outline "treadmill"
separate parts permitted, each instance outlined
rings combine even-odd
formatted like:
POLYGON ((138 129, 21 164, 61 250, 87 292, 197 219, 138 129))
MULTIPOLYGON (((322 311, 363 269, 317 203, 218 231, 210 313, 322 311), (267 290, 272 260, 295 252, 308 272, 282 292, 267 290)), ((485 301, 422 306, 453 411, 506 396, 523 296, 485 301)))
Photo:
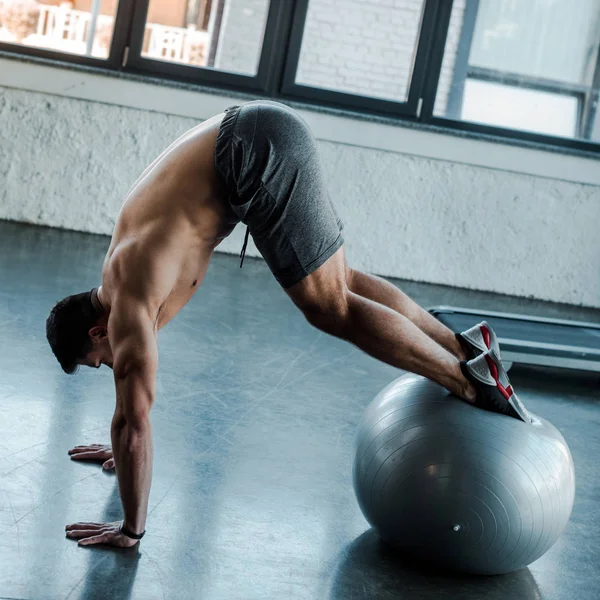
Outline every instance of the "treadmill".
POLYGON ((466 330, 481 320, 486 320, 494 329, 498 337, 502 352, 503 359, 509 369, 512 364, 534 365, 600 372, 600 324, 528 316, 508 313, 474 310, 448 306, 439 306, 428 309, 431 314, 456 333, 466 330))

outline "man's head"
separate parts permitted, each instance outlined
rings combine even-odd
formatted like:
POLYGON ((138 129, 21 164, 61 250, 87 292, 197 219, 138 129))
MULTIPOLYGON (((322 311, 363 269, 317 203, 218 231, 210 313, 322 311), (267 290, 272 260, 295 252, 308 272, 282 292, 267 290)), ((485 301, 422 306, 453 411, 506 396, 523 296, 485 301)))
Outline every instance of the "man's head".
POLYGON ((112 368, 113 359, 107 331, 107 316, 101 307, 95 295, 98 290, 94 289, 90 291, 66 297, 55 305, 51 311, 46 323, 46 332, 48 341, 55 355, 64 371, 69 374, 75 372, 79 364, 98 368, 102 363, 112 368))

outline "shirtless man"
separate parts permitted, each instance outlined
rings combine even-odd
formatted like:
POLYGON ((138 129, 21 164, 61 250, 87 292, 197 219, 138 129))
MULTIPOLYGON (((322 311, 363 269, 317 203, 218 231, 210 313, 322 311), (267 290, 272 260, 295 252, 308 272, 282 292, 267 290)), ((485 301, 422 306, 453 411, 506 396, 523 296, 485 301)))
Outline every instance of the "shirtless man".
POLYGON ((113 370, 116 392, 116 408, 111 426, 112 448, 94 446, 71 449, 72 458, 106 458, 114 460, 124 512, 124 523, 77 523, 66 527, 67 536, 80 540, 81 545, 102 543, 122 547, 134 545, 144 534, 152 472, 152 437, 149 416, 155 397, 155 377, 158 365, 157 334, 193 296, 204 276, 215 248, 242 220, 279 283, 312 325, 327 333, 345 339, 379 360, 430 378, 471 404, 528 421, 528 415, 514 394, 503 369, 495 336, 485 322, 457 336, 388 282, 350 268, 345 262, 341 223, 325 189, 314 140, 306 123, 289 107, 274 102, 258 101, 232 108, 204 122, 178 139, 143 172, 129 193, 120 212, 102 270, 101 286, 64 299, 53 308, 47 322, 47 338, 64 371, 71 374, 81 365, 99 368, 103 363, 113 370))

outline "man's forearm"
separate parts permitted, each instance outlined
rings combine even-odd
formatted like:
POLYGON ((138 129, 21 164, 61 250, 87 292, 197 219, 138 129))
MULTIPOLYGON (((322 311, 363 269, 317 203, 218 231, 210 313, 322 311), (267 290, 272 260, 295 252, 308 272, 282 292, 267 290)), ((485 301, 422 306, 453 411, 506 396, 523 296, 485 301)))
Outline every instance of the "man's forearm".
POLYGON ((124 523, 126 528, 135 533, 140 533, 144 531, 147 517, 148 501, 152 478, 153 449, 152 444, 152 430, 149 418, 134 424, 113 420, 111 431, 112 446, 124 514, 124 523))

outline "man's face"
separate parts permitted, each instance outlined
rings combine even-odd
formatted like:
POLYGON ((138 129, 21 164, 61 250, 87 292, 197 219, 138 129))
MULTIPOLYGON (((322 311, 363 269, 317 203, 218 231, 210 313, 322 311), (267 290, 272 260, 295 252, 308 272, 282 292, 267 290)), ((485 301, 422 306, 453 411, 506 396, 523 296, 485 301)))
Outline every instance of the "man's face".
POLYGON ((108 337, 106 327, 96 326, 91 329, 89 333, 92 344, 92 348, 88 353, 85 358, 81 359, 78 364, 95 368, 99 368, 101 365, 105 365, 112 369, 113 365, 113 358, 112 351, 108 337))

